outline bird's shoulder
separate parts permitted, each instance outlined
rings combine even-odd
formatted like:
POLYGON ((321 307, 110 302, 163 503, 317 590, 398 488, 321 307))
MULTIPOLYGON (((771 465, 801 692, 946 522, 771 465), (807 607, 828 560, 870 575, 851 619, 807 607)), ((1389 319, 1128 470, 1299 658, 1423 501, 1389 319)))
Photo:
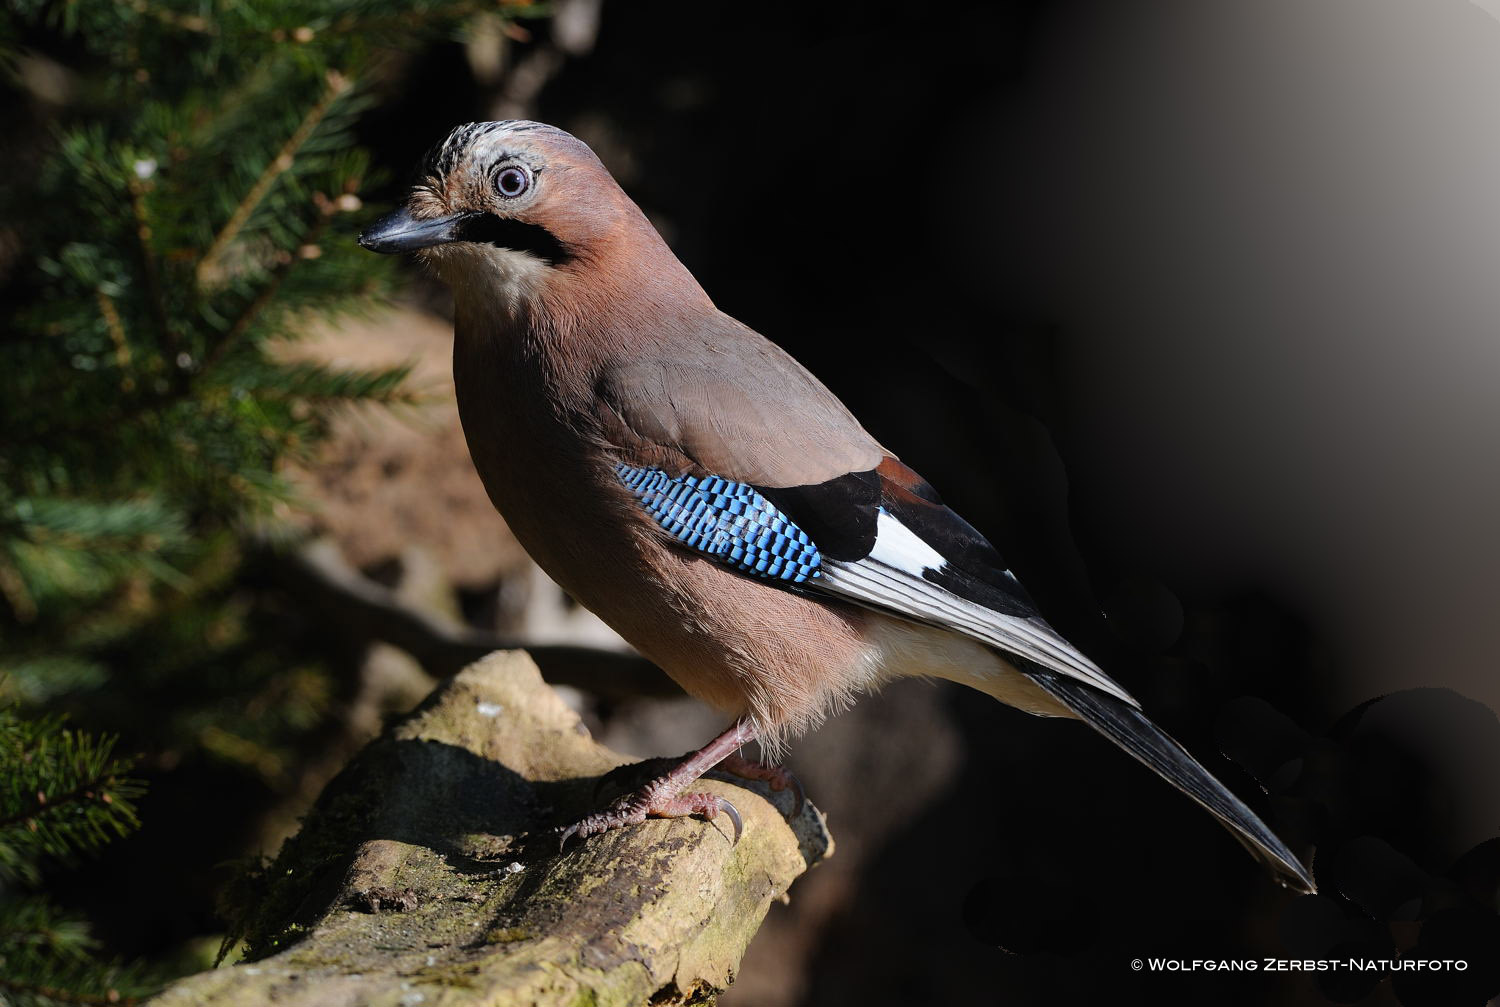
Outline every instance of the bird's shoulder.
POLYGON ((674 474, 713 475, 748 484, 776 487, 820 483, 852 471, 872 469, 886 452, 827 387, 782 349, 734 319, 716 312, 695 324, 668 332, 603 367, 596 383, 596 399, 605 433, 625 463, 661 467, 674 474))

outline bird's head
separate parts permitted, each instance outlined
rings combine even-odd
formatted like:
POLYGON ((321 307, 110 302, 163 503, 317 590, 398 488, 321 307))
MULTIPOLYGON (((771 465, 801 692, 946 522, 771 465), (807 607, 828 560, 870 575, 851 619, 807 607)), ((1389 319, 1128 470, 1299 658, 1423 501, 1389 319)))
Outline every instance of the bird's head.
POLYGON ((588 146, 565 131, 537 122, 515 120, 466 124, 455 129, 425 157, 418 180, 405 205, 376 222, 359 237, 361 246, 379 253, 417 252, 450 281, 475 270, 512 278, 537 277, 581 259, 595 257, 616 236, 637 231, 644 219, 588 146))

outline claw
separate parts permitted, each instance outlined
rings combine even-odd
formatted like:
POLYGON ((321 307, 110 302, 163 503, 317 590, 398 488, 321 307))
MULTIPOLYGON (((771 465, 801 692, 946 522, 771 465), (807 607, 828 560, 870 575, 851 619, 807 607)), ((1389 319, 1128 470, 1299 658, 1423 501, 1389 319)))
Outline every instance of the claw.
MULTIPOLYGON (((686 788, 706 771, 732 755, 735 750, 755 738, 754 726, 742 719, 702 748, 676 761, 671 768, 608 806, 565 829, 559 828, 559 851, 574 836, 584 837, 643 822, 647 817, 674 818, 698 815, 711 819, 721 812, 727 813, 734 825, 733 844, 737 844, 743 833, 743 822, 739 812, 729 801, 704 792, 685 793, 686 788)), ((616 776, 617 769, 596 782, 596 786, 616 776)), ((634 767, 628 767, 627 775, 641 771, 634 767)))
POLYGON ((743 833, 743 822, 740 814, 734 805, 725 798, 720 797, 717 801, 717 810, 728 815, 734 825, 734 834, 731 845, 737 845, 743 833))

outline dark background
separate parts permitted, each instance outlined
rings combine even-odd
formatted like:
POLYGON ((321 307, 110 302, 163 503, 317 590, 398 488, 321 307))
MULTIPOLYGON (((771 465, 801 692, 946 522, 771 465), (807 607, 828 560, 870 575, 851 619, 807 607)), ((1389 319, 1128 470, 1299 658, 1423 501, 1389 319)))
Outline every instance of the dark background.
MULTIPOLYGON (((908 747, 927 719, 956 729, 955 776, 894 822, 820 932, 804 989, 807 1003, 1072 1002, 1139 991, 1169 1001, 1358 1001, 1373 983, 1359 977, 1133 975, 1130 958, 1390 957, 1398 947, 1471 960, 1468 991, 1400 986, 1407 1003, 1492 994, 1500 731, 1494 716, 1497 375, 1493 95, 1500 92, 1500 23, 1473 3, 1029 3, 950 7, 820 5, 784 18, 732 5, 606 5, 595 52, 571 62, 540 97, 537 114, 591 140, 721 306, 791 350, 998 545, 1056 623, 1138 694, 1153 713, 1310 855, 1324 895, 1297 899, 1276 890, 1205 815, 1081 728, 1030 719, 954 689, 892 688, 859 750, 908 747)), ((412 103, 441 102, 449 121, 487 116, 442 74, 413 73, 412 103)), ((445 126, 370 134, 395 163, 412 160, 445 126)), ((811 781, 812 793, 834 813, 877 798, 873 787, 833 793, 811 781)), ((815 779, 818 738, 793 763, 815 779)))
MULTIPOLYGON (((1133 974, 1130 958, 1393 957, 1397 948, 1471 960, 1467 990, 1401 985, 1406 1003, 1476 1000, 1495 991, 1499 729, 1495 717, 1497 457, 1496 138, 1492 97, 1500 91, 1500 24, 1476 4, 1453 3, 991 3, 971 7, 841 3, 776 12, 739 5, 606 4, 594 51, 571 60, 539 96, 535 114, 589 139, 721 307, 792 351, 998 545, 1053 619, 1311 859, 1324 895, 1297 899, 1276 889, 1206 815, 1079 726, 1036 721, 955 689, 905 685, 874 701, 858 739, 811 738, 793 759, 842 839, 908 779, 921 798, 901 803, 801 959, 804 1003, 1075 1002, 1138 992, 1172 1002, 1360 1001, 1373 979, 1133 974), (939 786, 884 749, 920 748, 929 721, 953 769, 939 786), (848 789, 821 787, 816 753, 832 748, 873 762, 870 778, 842 769, 848 789)), ((440 51, 404 75, 401 94, 366 137, 392 165, 409 164, 452 123, 492 114, 440 51)), ((1366 1002, 1392 1002, 1388 983, 1366 1002)))
MULTIPOLYGON (((511 56, 557 48, 543 88, 520 99, 481 77, 460 41, 422 46, 393 68, 360 135, 395 180, 365 201, 396 203, 409 167, 456 123, 520 112, 570 129, 592 144, 720 306, 791 351, 997 545, 1050 617, 1310 861, 1322 894, 1297 897, 1278 889, 1211 818, 1081 725, 1035 720, 956 687, 901 682, 796 744, 792 764, 829 817, 840 851, 776 906, 725 1004, 1100 1003, 1478 1003, 1500 991, 1500 787, 1498 543, 1499 316, 1500 20, 1465 0, 1042 2, 967 5, 604 3, 592 44, 558 44, 558 23, 536 22, 511 56), (1466 958, 1469 971, 1432 977, 1132 972, 1131 959, 1396 958, 1466 958)), ((127 954, 214 928, 207 865, 192 865, 195 907, 164 898, 160 925, 139 926, 160 869, 134 843, 99 869, 137 878, 103 930, 127 954)), ((652 736, 661 754, 704 740, 703 715, 660 706, 655 718, 692 726, 652 736)), ((442 312, 442 294, 413 270, 414 298, 442 312)), ((219 794, 214 815, 243 816, 243 795, 219 794)))

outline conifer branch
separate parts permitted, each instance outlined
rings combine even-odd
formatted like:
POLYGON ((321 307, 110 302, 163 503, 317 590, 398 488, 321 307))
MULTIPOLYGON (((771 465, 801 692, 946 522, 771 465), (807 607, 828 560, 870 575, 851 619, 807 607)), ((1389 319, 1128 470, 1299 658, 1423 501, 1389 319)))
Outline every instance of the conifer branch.
MULTIPOLYGON (((242 338, 261 313, 272 301, 286 277, 298 260, 298 252, 287 252, 285 258, 279 261, 267 282, 237 318, 230 329, 204 361, 202 371, 208 371, 221 361, 242 338)), ((316 245, 334 211, 333 205, 318 193, 319 215, 303 239, 302 246, 316 245)))
POLYGON ((111 766, 111 771, 99 774, 83 782, 73 789, 55 798, 47 797, 39 791, 37 800, 24 809, 0 818, 0 830, 11 828, 25 823, 29 826, 37 820, 46 816, 54 816, 62 809, 75 802, 98 800, 106 804, 114 803, 107 789, 114 784, 116 774, 111 766))
POLYGON ((141 998, 122 994, 117 990, 112 989, 101 995, 91 995, 40 984, 32 984, 0 976, 0 990, 46 999, 65 1004, 96 1005, 100 1007, 132 1007, 142 1002, 141 998))
POLYGON ((128 372, 131 360, 129 342, 119 312, 112 299, 101 287, 96 292, 96 298, 115 349, 115 357, 116 363, 122 373, 121 386, 122 390, 127 392, 132 390, 134 383, 128 372))
POLYGON ((308 112, 296 130, 266 167, 217 235, 197 267, 197 281, 200 288, 208 287, 218 280, 221 272, 220 261, 229 245, 243 228, 256 208, 279 179, 292 168, 297 154, 340 97, 352 87, 352 82, 337 70, 327 72, 327 85, 321 97, 308 112))
MULTIPOLYGON (((416 34, 456 29, 467 11, 498 8, 501 17, 544 13, 534 5, 506 0, 371 0, 329 11, 315 4, 185 5, 164 0, 76 2, 56 24, 44 1, 25 0, 17 23, 36 23, 39 49, 69 73, 88 100, 38 111, 57 120, 56 150, 22 148, 26 166, 37 153, 36 196, 16 205, 28 236, 3 315, 18 339, 0 341, 0 484, 0 628, 8 705, 0 711, 0 1004, 136 1004, 180 961, 129 964, 90 936, 87 913, 69 916, 40 893, 73 856, 100 847, 135 828, 143 785, 111 739, 70 728, 37 708, 61 700, 88 721, 126 724, 125 752, 215 748, 242 765, 281 766, 287 782, 305 778, 309 737, 340 688, 346 644, 281 638, 263 629, 283 625, 300 635, 302 615, 282 608, 291 591, 245 562, 246 531, 284 497, 281 460, 328 435, 328 416, 344 403, 401 401, 399 368, 363 370, 288 362, 264 345, 266 336, 296 334, 304 313, 337 315, 384 285, 392 270, 328 236, 343 232, 332 216, 361 209, 355 194, 370 158, 356 146, 357 84, 416 34), (276 696, 247 715, 243 696, 276 696)), ((452 656, 495 642, 488 635, 424 635, 417 625, 413 646, 452 656)))
POLYGON ((20 574, 4 555, 0 553, 0 594, 10 606, 15 617, 20 623, 29 623, 35 620, 38 614, 36 603, 20 574))
POLYGON ((216 26, 205 18, 195 15, 177 13, 146 2, 146 0, 115 0, 118 4, 136 12, 147 15, 165 25, 202 35, 211 36, 218 34, 216 26))
POLYGON ((145 206, 145 191, 139 179, 133 176, 128 179, 127 188, 136 225, 136 236, 149 300, 168 352, 169 359, 175 360, 180 348, 176 332, 170 321, 155 256, 150 244, 151 230, 145 206))

